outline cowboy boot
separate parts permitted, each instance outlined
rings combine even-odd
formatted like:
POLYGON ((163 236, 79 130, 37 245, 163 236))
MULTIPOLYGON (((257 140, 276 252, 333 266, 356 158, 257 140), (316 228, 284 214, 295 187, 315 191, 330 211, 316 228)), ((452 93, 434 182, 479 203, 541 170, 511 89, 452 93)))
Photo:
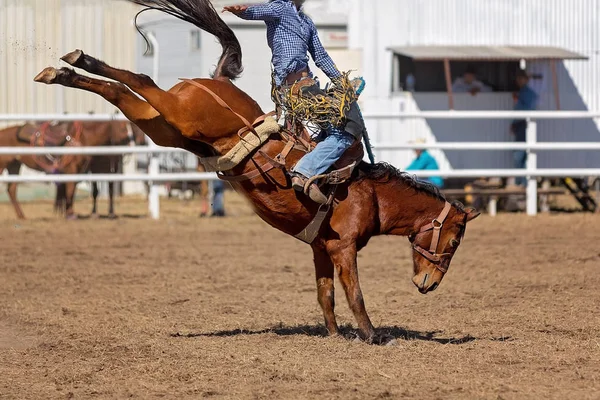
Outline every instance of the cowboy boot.
POLYGON ((327 196, 322 193, 317 184, 313 182, 309 186, 307 190, 305 190, 306 180, 301 177, 296 175, 292 177, 292 188, 297 191, 307 193, 310 199, 319 204, 326 204, 328 200, 327 196))

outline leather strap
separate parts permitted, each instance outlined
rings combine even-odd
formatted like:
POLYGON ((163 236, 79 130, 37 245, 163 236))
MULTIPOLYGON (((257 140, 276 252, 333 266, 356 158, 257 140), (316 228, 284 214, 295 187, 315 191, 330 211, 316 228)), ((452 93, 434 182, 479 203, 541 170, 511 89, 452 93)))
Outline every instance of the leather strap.
POLYGON ((265 163, 250 172, 239 175, 235 175, 231 176, 227 175, 223 175, 222 173, 217 173, 218 178, 225 181, 232 182, 239 182, 253 179, 275 168, 276 167, 269 162, 265 163))
POLYGON ((284 169, 286 164, 286 158, 294 147, 295 143, 293 140, 288 140, 282 151, 273 159, 264 152, 259 149, 259 153, 268 160, 266 163, 249 172, 239 175, 231 176, 220 174, 218 176, 221 180, 232 182, 238 182, 253 179, 275 168, 284 169))
POLYGON ((439 244, 441 229, 445 220, 446 219, 451 208, 450 203, 446 202, 445 206, 440 214, 437 219, 432 221, 433 231, 432 241, 429 249, 431 253, 437 253, 437 248, 439 244))
POLYGON ((451 209, 451 203, 446 202, 443 209, 436 219, 435 219, 430 223, 422 227, 418 232, 421 233, 431 230, 433 230, 432 238, 429 250, 426 250, 419 245, 413 244, 413 250, 417 252, 432 263, 435 264, 437 269, 444 273, 448 270, 447 266, 442 264, 443 259, 450 254, 446 253, 438 254, 437 249, 439 245, 440 236, 443 225, 451 209))
POLYGON ((308 244, 312 243, 318 234, 323 223, 331 207, 334 197, 337 186, 333 186, 330 191, 327 203, 321 205, 318 210, 314 217, 311 221, 301 232, 294 236, 296 238, 308 244))
POLYGON ((213 97, 213 98, 218 104, 232 112, 235 115, 246 125, 247 130, 251 131, 256 134, 257 134, 252 124, 244 117, 240 114, 236 112, 223 100, 216 94, 205 86, 191 79, 181 78, 179 79, 183 81, 199 88, 207 93, 213 97))

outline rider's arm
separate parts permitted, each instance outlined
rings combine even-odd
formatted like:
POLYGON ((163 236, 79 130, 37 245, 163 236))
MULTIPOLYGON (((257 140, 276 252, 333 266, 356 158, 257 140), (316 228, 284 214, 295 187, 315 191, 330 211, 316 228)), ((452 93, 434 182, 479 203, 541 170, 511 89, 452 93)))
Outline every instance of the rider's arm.
POLYGON ((319 38, 317 30, 315 26, 311 20, 311 37, 308 46, 309 51, 317 67, 320 69, 332 80, 341 76, 341 74, 330 57, 327 52, 324 48, 319 38))
POLYGON ((237 15, 241 18, 247 20, 265 20, 263 21, 279 19, 285 6, 281 3, 276 1, 262 4, 251 5, 244 11, 238 14, 237 15))

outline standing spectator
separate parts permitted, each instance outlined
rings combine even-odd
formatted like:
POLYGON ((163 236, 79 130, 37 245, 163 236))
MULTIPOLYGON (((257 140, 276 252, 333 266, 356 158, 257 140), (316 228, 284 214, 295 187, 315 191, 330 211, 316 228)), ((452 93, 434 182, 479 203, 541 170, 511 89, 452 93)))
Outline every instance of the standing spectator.
MULTIPOLYGON (((529 77, 525 70, 518 70, 516 78, 516 83, 519 90, 513 97, 515 101, 514 110, 525 111, 530 111, 535 110, 537 106, 538 96, 534 90, 529 87, 529 77)), ((526 142, 527 122, 526 120, 514 120, 511 124, 510 129, 515 142, 526 142)), ((527 153, 525 150, 517 150, 513 152, 514 160, 514 168, 518 169, 522 169, 526 167, 527 153)), ((526 181, 525 177, 517 177, 514 183, 519 186, 524 186, 526 181)))
MULTIPOLYGON (((426 149, 415 149, 416 158, 412 162, 406 169, 407 171, 416 170, 439 170, 438 164, 434 157, 432 157, 426 149)), ((443 178, 436 176, 431 177, 419 179, 432 184, 440 188, 442 188, 444 184, 443 178)), ((424 144, 425 140, 421 139, 417 139, 414 143, 424 144)))
MULTIPOLYGON (((208 181, 204 180, 200 182, 200 194, 201 208, 200 217, 204 217, 208 216, 209 210, 209 197, 212 197, 212 212, 209 216, 216 217, 221 217, 225 216, 224 203, 224 194, 225 186, 223 181, 218 179, 213 181, 208 181)), ((205 168, 198 162, 197 171, 200 172, 206 172, 205 168)))
POLYGON ((212 200, 212 217, 225 217, 224 200, 225 184, 221 179, 217 179, 210 182, 210 187, 211 185, 213 199, 212 200))

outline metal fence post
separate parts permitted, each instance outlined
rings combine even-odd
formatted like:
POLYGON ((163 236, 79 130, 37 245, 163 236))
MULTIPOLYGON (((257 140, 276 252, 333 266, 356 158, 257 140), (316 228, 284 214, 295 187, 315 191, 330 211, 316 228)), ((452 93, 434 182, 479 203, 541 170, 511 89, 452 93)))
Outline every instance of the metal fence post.
MULTIPOLYGON (((149 185, 149 195, 148 202, 149 212, 152 219, 159 219, 160 213, 160 208, 159 189, 157 183, 150 180, 149 185)), ((157 86, 158 85, 159 75, 159 71, 160 53, 159 44, 153 32, 146 32, 147 36, 153 48, 153 80, 157 86)), ((152 153, 148 168, 149 175, 156 176, 160 173, 159 158, 157 153, 152 153)), ((157 145, 147 136, 149 147, 157 147, 157 145)))
MULTIPOLYGON (((537 177, 534 172, 537 168, 537 152, 530 147, 527 150, 527 159, 526 166, 528 174, 527 177, 526 202, 526 211, 528 216, 537 215, 538 196, 537 185, 537 177)), ((537 139, 537 122, 528 118, 527 121, 526 141, 528 146, 536 145, 537 139)))

